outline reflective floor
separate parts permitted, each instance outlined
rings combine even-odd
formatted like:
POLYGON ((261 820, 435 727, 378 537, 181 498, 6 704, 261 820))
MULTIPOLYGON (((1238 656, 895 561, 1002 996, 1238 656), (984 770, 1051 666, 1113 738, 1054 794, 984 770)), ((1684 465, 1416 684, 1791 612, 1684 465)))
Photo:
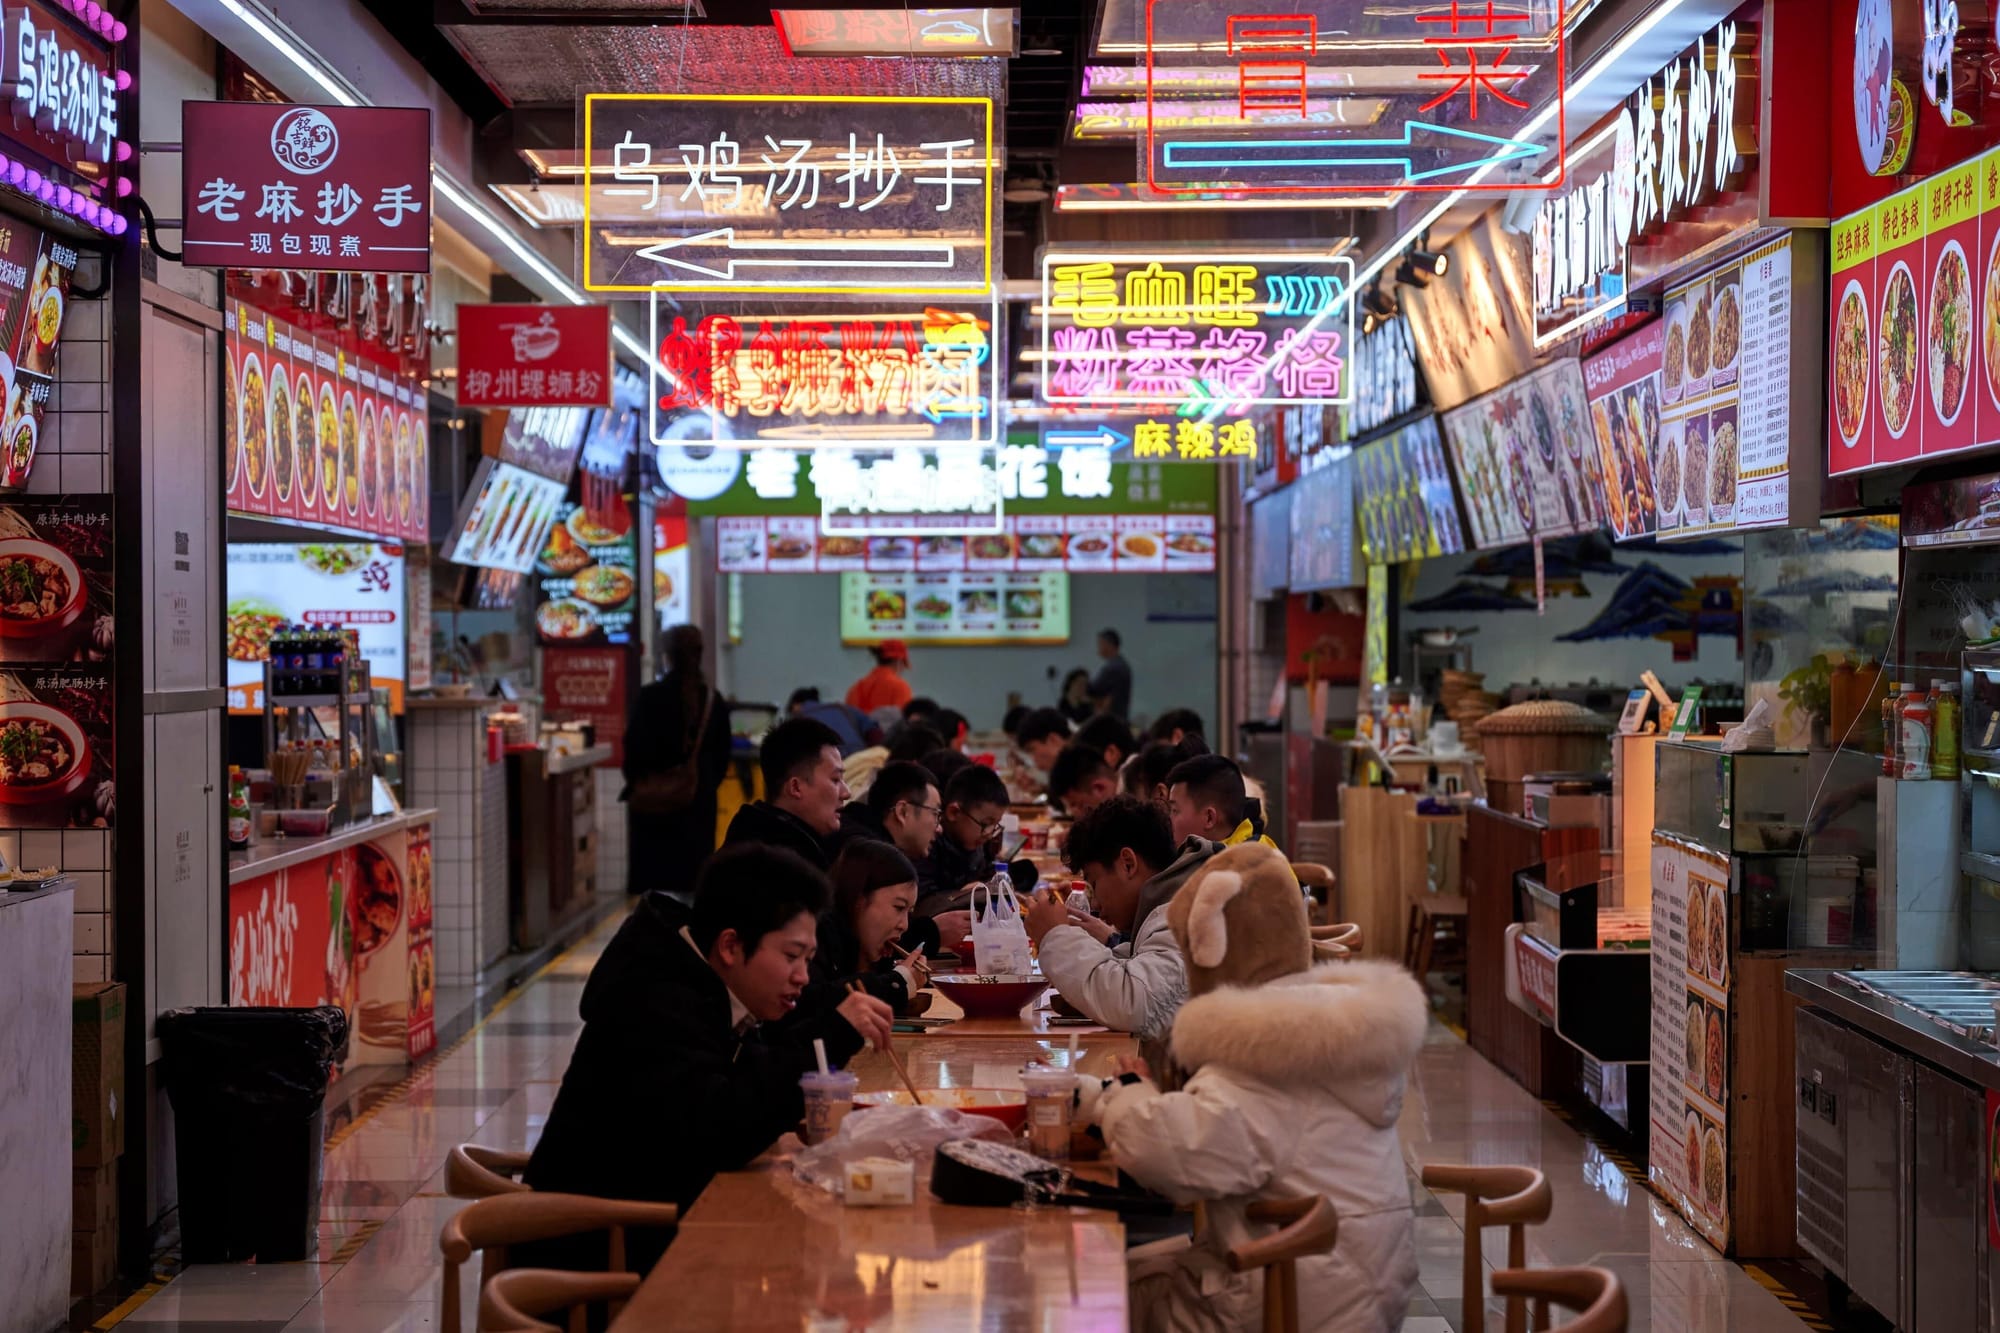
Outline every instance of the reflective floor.
MULTIPOLYGON (((522 989, 407 1087, 332 1136, 327 1154, 318 1263, 189 1267, 117 1321, 213 1333, 278 1333, 282 1330, 374 1333, 439 1327, 438 1232, 459 1203, 445 1196, 441 1169, 450 1146, 466 1140, 503 1148, 529 1145, 539 1132, 577 1032, 576 997, 609 924, 522 989)), ((1721 1258, 1621 1167, 1440 1026, 1420 1056, 1401 1126, 1413 1172, 1427 1162, 1523 1163, 1542 1167, 1556 1187, 1552 1222, 1529 1233, 1528 1258, 1532 1266, 1590 1263, 1613 1269, 1624 1280, 1632 1308, 1631 1328, 1694 1333, 1763 1333, 1808 1327, 1738 1266, 1721 1258)), ((1456 1333, 1461 1323, 1462 1206, 1414 1187, 1423 1294, 1413 1304, 1404 1333, 1456 1333)), ((1486 1259, 1504 1259, 1504 1233, 1490 1234, 1486 1259)))

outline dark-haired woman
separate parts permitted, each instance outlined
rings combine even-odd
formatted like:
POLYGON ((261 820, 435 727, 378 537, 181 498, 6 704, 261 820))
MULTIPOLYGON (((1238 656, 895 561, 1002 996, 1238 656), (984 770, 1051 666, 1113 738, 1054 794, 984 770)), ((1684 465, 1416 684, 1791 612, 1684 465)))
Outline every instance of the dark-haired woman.
POLYGON ((900 960, 892 947, 910 930, 910 913, 918 897, 917 872, 910 860, 891 843, 855 838, 844 847, 828 874, 833 887, 832 907, 819 919, 817 951, 809 964, 811 980, 799 1005, 800 1013, 837 1007, 853 982, 900 1013, 922 981, 910 964, 900 960))

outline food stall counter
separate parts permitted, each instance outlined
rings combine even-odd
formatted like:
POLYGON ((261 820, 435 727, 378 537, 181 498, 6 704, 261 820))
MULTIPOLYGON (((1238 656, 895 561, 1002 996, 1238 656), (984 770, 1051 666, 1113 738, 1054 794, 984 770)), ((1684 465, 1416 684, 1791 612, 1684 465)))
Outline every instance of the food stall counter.
POLYGON ((436 933, 453 925, 437 917, 433 891, 433 809, 411 809, 400 814, 366 819, 319 838, 270 840, 230 855, 228 882, 229 1004, 301 1006, 335 1003, 347 1011, 352 1034, 349 1064, 403 1063, 435 1046, 436 933))
POLYGON ((577 912, 583 909, 598 887, 597 863, 598 829, 594 769, 611 761, 615 749, 608 743, 565 749, 545 743, 509 746, 506 751, 508 804, 514 815, 507 832, 509 909, 513 947, 522 950, 536 949, 577 912))

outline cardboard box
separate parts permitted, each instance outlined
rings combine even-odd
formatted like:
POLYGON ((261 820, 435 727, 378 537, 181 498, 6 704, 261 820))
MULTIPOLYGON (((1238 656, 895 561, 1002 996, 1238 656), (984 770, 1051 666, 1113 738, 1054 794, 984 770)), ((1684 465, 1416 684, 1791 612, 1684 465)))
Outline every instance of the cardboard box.
POLYGON ((126 988, 122 983, 75 983, 72 1003, 73 1113, 73 1168, 100 1167, 113 1162, 123 1153, 126 1098, 124 1056, 126 988))
POLYGON ((118 1230, 114 1222, 112 1226, 92 1231, 72 1231, 72 1273, 70 1291, 72 1298, 88 1297, 110 1286, 116 1276, 118 1230))
POLYGON ((118 1195, 118 1167, 115 1161, 98 1167, 78 1168, 73 1169, 72 1215, 71 1228, 72 1232, 92 1232, 116 1227, 118 1195))

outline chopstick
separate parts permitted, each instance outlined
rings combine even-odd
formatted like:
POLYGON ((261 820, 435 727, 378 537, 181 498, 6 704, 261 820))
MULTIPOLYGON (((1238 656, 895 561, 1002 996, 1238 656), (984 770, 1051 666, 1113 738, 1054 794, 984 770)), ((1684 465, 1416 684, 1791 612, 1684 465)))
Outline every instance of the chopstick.
MULTIPOLYGON (((902 1060, 895 1051, 893 1041, 884 1049, 886 1054, 905 1086, 911 1092, 913 1104, 920 1107, 924 1105, 921 1095, 902 1060)), ((861 994, 865 992, 860 982, 856 980, 849 983, 849 989, 851 993, 861 994)))

